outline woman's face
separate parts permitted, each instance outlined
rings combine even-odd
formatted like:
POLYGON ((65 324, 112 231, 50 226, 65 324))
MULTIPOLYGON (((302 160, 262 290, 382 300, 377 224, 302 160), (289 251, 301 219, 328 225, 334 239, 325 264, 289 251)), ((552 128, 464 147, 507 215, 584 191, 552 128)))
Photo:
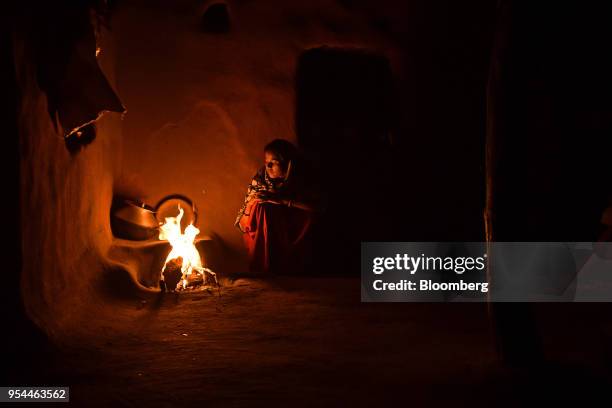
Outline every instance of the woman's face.
POLYGON ((269 152, 265 152, 265 164, 266 170, 268 177, 276 179, 277 178, 285 178, 285 171, 282 167, 278 158, 274 153, 269 152))

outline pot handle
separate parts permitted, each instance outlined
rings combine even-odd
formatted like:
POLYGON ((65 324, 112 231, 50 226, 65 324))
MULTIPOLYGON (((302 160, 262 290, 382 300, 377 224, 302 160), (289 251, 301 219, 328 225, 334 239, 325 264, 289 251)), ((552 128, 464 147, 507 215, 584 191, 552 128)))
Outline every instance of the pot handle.
POLYGON ((157 213, 162 204, 169 200, 176 199, 184 201, 191 207, 194 217, 193 224, 196 225, 198 217, 198 212, 194 202, 189 198, 184 195, 180 194, 172 194, 162 198, 155 207, 155 213, 157 213))

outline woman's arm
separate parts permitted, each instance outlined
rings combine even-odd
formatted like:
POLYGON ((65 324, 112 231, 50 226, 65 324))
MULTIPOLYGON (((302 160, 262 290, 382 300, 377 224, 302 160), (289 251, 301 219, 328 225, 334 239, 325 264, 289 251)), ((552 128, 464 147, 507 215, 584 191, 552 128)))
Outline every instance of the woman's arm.
POLYGON ((278 199, 269 198, 265 199, 260 199, 259 202, 264 203, 268 203, 286 206, 290 208, 297 208, 306 211, 317 211, 317 208, 310 204, 305 202, 293 200, 285 199, 278 199))
POLYGON ((307 211, 315 211, 315 208, 311 205, 307 203, 294 200, 283 200, 283 204, 291 208, 296 208, 307 211))

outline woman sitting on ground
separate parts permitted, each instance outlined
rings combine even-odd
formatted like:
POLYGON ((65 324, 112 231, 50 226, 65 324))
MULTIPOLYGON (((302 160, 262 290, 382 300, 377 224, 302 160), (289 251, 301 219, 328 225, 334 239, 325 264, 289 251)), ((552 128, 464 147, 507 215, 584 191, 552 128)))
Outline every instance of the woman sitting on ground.
POLYGON ((251 272, 297 273, 304 265, 310 249, 310 238, 312 226, 316 216, 316 211, 321 210, 320 197, 313 173, 300 158, 296 147, 287 140, 277 139, 265 146, 264 151, 265 165, 257 171, 248 188, 244 203, 234 224, 243 232, 243 238, 248 251, 251 272))

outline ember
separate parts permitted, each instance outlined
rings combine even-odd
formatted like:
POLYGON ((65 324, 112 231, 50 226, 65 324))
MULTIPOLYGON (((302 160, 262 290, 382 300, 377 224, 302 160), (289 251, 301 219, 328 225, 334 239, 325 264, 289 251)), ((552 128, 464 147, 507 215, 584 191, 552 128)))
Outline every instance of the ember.
POLYGON ((172 248, 166 259, 163 267, 161 271, 161 287, 171 291, 175 290, 180 291, 188 289, 195 289, 208 284, 218 284, 215 273, 210 269, 203 267, 200 255, 195 245, 195 238, 201 231, 191 223, 186 227, 184 232, 181 231, 181 220, 184 214, 184 210, 178 205, 179 213, 177 217, 166 217, 164 223, 159 226, 159 240, 166 240, 171 244, 172 248))

